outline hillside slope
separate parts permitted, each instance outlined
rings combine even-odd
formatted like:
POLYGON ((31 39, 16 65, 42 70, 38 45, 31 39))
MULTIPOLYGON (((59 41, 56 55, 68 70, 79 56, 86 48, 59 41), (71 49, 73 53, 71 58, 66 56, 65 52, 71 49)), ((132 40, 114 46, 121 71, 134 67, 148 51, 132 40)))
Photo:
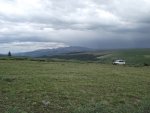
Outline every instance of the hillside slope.
POLYGON ((70 47, 66 47, 54 49, 45 49, 37 50, 29 52, 21 53, 16 54, 16 56, 21 56, 36 57, 43 57, 56 55, 60 55, 68 53, 77 52, 85 52, 93 50, 91 49, 83 47, 71 46, 70 47))

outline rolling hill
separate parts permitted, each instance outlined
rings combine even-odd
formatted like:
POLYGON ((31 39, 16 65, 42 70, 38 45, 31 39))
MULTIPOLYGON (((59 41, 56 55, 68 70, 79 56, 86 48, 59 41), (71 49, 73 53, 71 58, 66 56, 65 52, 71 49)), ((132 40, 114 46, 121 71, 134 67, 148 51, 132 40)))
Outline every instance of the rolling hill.
POLYGON ((32 51, 31 52, 19 53, 15 54, 15 56, 20 56, 35 57, 47 57, 57 55, 61 55, 69 53, 76 53, 83 52, 92 51, 92 49, 83 47, 73 46, 69 46, 71 47, 66 47, 54 49, 44 49, 32 51))
POLYGON ((100 63, 111 64, 113 60, 120 59, 121 59, 125 60, 127 65, 141 66, 146 65, 150 65, 150 49, 128 49, 110 50, 93 50, 88 48, 78 47, 65 47, 67 48, 49 49, 42 50, 32 51, 34 52, 20 53, 16 55, 19 56, 24 56, 37 58, 41 58, 47 60, 70 60, 87 61, 100 63))
POLYGON ((150 65, 150 49, 123 49, 119 50, 103 50, 87 52, 75 53, 69 53, 62 55, 49 56, 48 58, 54 58, 70 60, 72 59, 72 60, 89 61, 95 61, 95 62, 111 64, 113 60, 120 59, 124 59, 128 65, 142 65, 146 64, 150 65))

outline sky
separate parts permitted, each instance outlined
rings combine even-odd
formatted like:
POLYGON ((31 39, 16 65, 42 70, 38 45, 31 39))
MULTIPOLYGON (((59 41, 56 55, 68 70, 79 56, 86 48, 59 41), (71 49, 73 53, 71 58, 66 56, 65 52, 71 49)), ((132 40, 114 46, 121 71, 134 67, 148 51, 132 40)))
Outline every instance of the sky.
POLYGON ((38 49, 49 49, 61 47, 75 46, 79 46, 93 48, 101 49, 132 48, 150 48, 150 0, 0 0, 0 53, 7 53, 8 51, 17 52, 21 52, 30 51, 38 49))

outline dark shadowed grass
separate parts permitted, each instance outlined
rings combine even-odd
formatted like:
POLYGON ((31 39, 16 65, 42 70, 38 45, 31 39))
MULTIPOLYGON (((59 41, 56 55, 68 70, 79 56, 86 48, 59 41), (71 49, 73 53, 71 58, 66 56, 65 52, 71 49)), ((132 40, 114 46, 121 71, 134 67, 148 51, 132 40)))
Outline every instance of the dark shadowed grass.
POLYGON ((150 111, 149 105, 150 105, 150 67, 136 67, 120 66, 116 66, 105 64, 92 63, 82 62, 74 63, 76 62, 48 62, 12 60, 0 60, 0 113, 149 113, 150 111))

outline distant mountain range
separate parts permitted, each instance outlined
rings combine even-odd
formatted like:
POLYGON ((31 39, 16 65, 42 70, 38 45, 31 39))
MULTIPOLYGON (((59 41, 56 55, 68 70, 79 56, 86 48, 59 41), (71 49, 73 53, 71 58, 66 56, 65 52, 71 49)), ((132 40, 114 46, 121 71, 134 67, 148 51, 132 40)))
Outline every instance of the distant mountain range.
POLYGON ((68 47, 66 47, 54 49, 42 49, 29 52, 19 53, 15 54, 15 56, 20 56, 35 57, 45 57, 57 55, 62 55, 70 53, 75 53, 82 52, 93 51, 93 49, 88 48, 84 47, 72 46, 68 47))
POLYGON ((1 54, 0 53, 0 57, 6 56, 7 55, 1 54))

